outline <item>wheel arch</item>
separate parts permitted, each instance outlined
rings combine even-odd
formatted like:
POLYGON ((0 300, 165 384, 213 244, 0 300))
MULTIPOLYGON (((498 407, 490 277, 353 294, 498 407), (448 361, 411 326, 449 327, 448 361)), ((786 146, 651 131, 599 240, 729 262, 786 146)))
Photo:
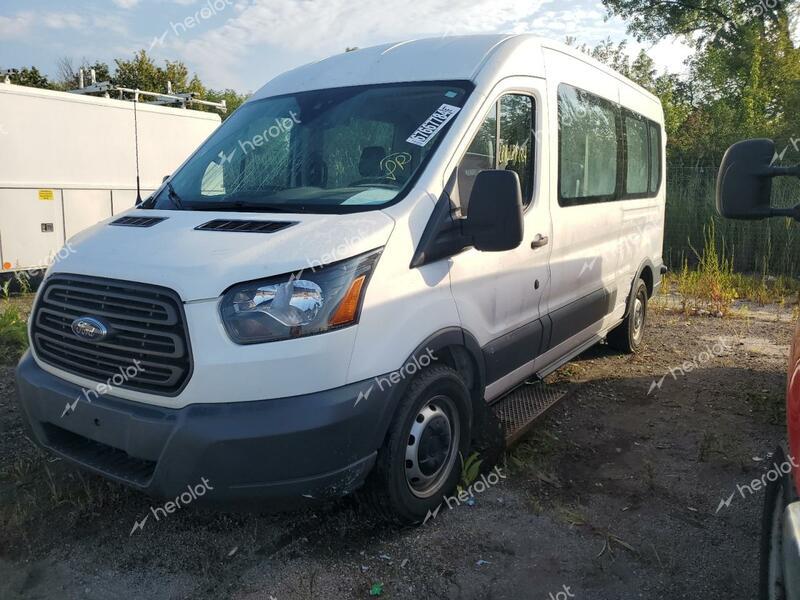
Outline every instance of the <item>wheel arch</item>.
POLYGON ((641 278, 644 282, 647 290, 648 298, 652 298, 656 288, 656 272, 660 279, 660 270, 657 270, 655 266, 650 259, 645 259, 639 266, 633 279, 630 284, 629 292, 627 296, 624 318, 628 317, 631 307, 631 303, 637 283, 641 278))
MULTIPOLYGON (((435 358, 434 364, 443 364, 451 368, 464 378, 464 382, 470 393, 471 414, 467 416, 472 429, 476 423, 482 423, 486 405, 484 401, 485 385, 485 366, 482 352, 476 339, 470 333, 459 327, 449 327, 436 332, 419 344, 403 363, 408 364, 424 356, 432 354, 435 358)), ((389 401, 390 410, 385 411, 383 419, 378 428, 377 449, 384 443, 390 426, 394 419, 401 399, 413 378, 409 378, 398 383, 392 389, 389 401)))

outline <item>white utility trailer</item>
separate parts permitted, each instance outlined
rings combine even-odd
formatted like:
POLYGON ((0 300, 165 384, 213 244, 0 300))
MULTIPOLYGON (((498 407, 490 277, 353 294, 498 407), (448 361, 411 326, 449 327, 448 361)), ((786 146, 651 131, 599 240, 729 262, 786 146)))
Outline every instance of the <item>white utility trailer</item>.
POLYGON ((137 194, 137 136, 138 140, 138 162, 142 199, 160 186, 165 175, 171 174, 219 125, 220 117, 215 113, 74 93, 45 90, 0 82, 0 273, 39 269, 48 266, 68 239, 83 229, 134 206, 137 194))

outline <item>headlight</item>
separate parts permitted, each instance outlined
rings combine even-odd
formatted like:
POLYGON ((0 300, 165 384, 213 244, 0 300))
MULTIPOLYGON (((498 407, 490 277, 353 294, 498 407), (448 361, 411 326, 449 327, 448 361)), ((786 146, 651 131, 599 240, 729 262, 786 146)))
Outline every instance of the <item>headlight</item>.
POLYGON ((369 279, 382 250, 377 250, 341 262, 278 277, 235 285, 224 294, 221 304, 221 316, 229 336, 237 344, 254 344, 295 338, 317 334, 358 323, 362 299, 369 279))

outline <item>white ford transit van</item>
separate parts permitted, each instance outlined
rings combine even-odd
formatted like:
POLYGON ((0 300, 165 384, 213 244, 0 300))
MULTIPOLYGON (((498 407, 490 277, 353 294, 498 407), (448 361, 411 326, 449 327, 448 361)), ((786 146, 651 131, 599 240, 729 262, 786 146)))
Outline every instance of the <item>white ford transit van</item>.
POLYGON ((31 349, 17 368, 19 399, 37 441, 63 458, 154 495, 172 497, 205 478, 217 499, 341 496, 366 485, 367 494, 403 521, 418 522, 458 484, 462 464, 491 407, 525 382, 541 378, 600 340, 629 353, 641 347, 648 300, 660 285, 665 200, 663 111, 654 95, 570 48, 526 36, 490 35, 419 40, 345 53, 289 72, 272 80, 241 107, 141 206, 80 233, 71 240, 71 252, 51 268, 39 292, 30 322, 31 349))

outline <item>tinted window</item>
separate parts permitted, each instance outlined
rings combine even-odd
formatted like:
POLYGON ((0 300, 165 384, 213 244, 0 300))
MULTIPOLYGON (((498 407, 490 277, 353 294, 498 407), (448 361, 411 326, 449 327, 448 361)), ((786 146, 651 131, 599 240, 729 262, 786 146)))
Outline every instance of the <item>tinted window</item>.
POLYGON ((559 86, 560 198, 563 204, 614 199, 617 192, 618 155, 618 112, 614 104, 580 90, 567 86, 559 86))
POLYGON ((649 183, 649 168, 650 164, 648 130, 648 124, 643 120, 626 115, 625 119, 626 135, 626 195, 644 195, 648 193, 649 183))
POLYGON ((533 99, 527 95, 505 95, 489 110, 482 123, 479 130, 458 166, 458 191, 462 209, 465 213, 475 178, 480 171, 490 169, 502 169, 513 170, 519 175, 524 204, 529 204, 532 199, 534 139, 532 132, 533 128, 533 99))
POLYGON ((650 158, 651 162, 650 179, 650 186, 649 191, 654 194, 659 191, 662 173, 662 158, 661 131, 659 125, 650 124, 650 158))

